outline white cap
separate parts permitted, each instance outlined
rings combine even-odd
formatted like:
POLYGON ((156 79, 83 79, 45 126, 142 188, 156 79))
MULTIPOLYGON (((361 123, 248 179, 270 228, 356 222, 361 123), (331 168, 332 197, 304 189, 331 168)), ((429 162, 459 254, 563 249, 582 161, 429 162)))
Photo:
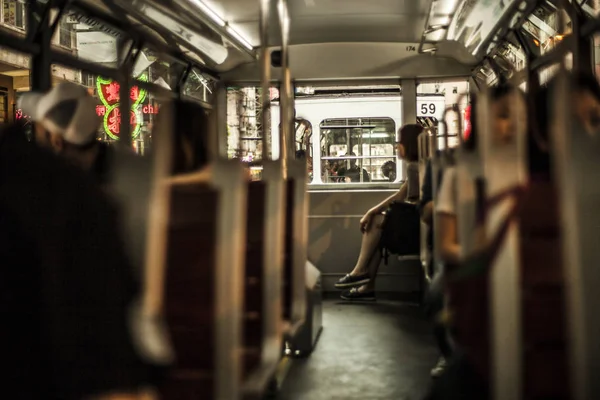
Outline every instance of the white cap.
POLYGON ((46 93, 29 92, 20 96, 17 107, 50 132, 61 135, 66 142, 76 145, 86 145, 95 140, 98 128, 100 124, 100 119, 96 113, 96 101, 87 91, 84 87, 70 82, 65 82, 57 85, 46 93))

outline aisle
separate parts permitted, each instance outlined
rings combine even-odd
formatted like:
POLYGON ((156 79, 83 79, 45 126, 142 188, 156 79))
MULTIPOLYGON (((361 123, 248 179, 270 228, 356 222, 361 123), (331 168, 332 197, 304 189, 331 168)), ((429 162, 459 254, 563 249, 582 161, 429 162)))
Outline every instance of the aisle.
POLYGON ((421 400, 426 392, 431 381, 429 371, 436 362, 437 356, 429 324, 416 306, 392 301, 380 301, 370 304, 349 304, 336 300, 326 300, 324 304, 324 329, 315 351, 309 358, 293 362, 278 398, 282 400, 319 400, 323 399, 352 400, 421 400))

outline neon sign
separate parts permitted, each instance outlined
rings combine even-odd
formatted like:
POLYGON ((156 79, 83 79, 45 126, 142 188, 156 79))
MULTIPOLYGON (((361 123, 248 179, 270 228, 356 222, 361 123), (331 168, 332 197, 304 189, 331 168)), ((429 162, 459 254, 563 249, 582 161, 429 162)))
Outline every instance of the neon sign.
MULTIPOLYGON (((113 139, 118 140, 120 132, 121 115, 120 104, 120 84, 110 79, 96 78, 97 93, 103 105, 96 106, 96 112, 99 116, 103 116, 103 124, 106 134, 113 139)), ((147 91, 134 85, 130 90, 130 99, 132 103, 130 110, 130 119, 132 138, 136 138, 140 134, 142 122, 138 115, 138 110, 139 106, 145 99, 147 95, 147 91)), ((148 76, 144 73, 139 79, 144 82, 148 82, 148 76)))
MULTIPOLYGON (((159 106, 157 105, 148 104, 141 107, 142 114, 158 114, 159 108, 159 106)), ((107 107, 103 105, 97 105, 96 107, 96 111, 97 115, 101 117, 105 116, 107 107)))

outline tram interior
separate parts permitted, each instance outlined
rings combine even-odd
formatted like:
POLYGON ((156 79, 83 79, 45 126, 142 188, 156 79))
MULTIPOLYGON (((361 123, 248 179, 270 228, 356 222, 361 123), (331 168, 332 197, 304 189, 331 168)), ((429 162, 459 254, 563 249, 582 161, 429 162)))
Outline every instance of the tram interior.
POLYGON ((585 400, 600 399, 600 328, 595 291, 600 279, 598 161, 600 118, 600 0, 55 0, 0 0, 0 254, 6 255, 2 314, 6 323, 1 339, 8 364, 6 398, 290 400, 561 399, 585 400), (58 93, 69 89, 70 110, 59 124, 39 99, 31 111, 24 106, 32 93, 58 93), (92 142, 71 144, 70 127, 89 102, 94 111, 92 142), (387 235, 419 236, 418 248, 399 252, 382 247, 387 235), (388 228, 398 209, 421 220, 388 228), (13 256, 24 247, 32 260, 28 265, 13 256), (86 256, 100 269, 86 275, 86 256), (67 189, 53 170, 64 172, 64 182, 80 182, 67 189), (111 209, 115 218, 88 218, 111 209), (101 206, 90 209, 92 196, 101 206))

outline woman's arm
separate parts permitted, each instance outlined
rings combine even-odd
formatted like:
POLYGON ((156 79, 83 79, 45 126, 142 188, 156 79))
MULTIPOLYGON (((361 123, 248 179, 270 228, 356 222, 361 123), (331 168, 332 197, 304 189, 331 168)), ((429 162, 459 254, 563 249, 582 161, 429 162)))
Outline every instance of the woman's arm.
POLYGON ((457 236, 457 222, 456 215, 445 213, 439 213, 438 221, 439 223, 439 228, 437 231, 437 239, 439 244, 440 256, 443 262, 450 264, 458 264, 460 257, 460 247, 457 236))
POLYGON ((458 241, 457 224, 456 176, 454 168, 450 168, 445 171, 443 181, 441 185, 435 211, 437 215, 439 226, 436 226, 436 239, 439 244, 440 257, 442 261, 450 265, 455 264, 459 261, 460 249, 460 245, 458 241))
POLYGON ((433 221, 433 212, 434 206, 433 201, 428 201, 422 208, 421 213, 421 217, 422 221, 426 223, 427 225, 431 226, 433 221))
POLYGON ((377 205, 368 211, 369 214, 378 214, 388 209, 392 202, 400 202, 405 200, 407 196, 408 186, 406 181, 396 193, 387 198, 377 205))

